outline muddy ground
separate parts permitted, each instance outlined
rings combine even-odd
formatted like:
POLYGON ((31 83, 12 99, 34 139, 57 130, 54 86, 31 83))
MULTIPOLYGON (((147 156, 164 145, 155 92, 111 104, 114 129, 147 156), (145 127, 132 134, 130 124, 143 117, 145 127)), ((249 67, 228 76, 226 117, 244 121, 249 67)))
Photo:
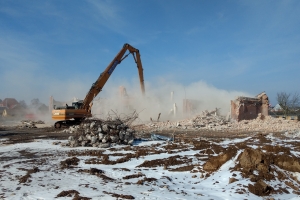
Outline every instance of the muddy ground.
MULTIPOLYGON (((142 169, 156 170, 158 166, 170 172, 190 172, 195 177, 206 179, 220 169, 227 161, 236 159, 235 165, 229 169, 232 173, 232 177, 228 180, 229 184, 240 181, 243 179, 251 180, 248 185, 241 185, 236 188, 236 193, 243 194, 251 193, 258 196, 268 196, 292 193, 299 196, 300 181, 293 173, 300 173, 300 160, 298 154, 293 152, 299 152, 300 148, 300 141, 287 138, 284 132, 280 132, 269 134, 258 132, 223 132, 204 130, 191 131, 187 130, 174 130, 157 132, 155 133, 170 137, 175 137, 175 141, 169 143, 154 145, 150 147, 132 146, 123 147, 123 151, 130 151, 130 153, 118 153, 114 147, 109 148, 110 154, 104 153, 103 149, 79 151, 77 150, 72 150, 67 153, 67 158, 60 162, 60 170, 75 168, 78 173, 89 174, 97 176, 107 182, 115 182, 115 178, 105 175, 105 172, 100 169, 95 168, 85 169, 78 169, 77 166, 81 156, 91 156, 83 162, 89 165, 99 164, 112 165, 129 162, 132 159, 143 158, 150 155, 169 153, 170 157, 162 159, 146 160, 136 167, 134 172, 122 178, 124 185, 142 185, 159 184, 158 179, 151 177, 147 177, 138 170, 142 169), (176 154, 190 150, 198 151, 192 157, 186 156, 181 156, 176 154), (225 145, 226 141, 237 139, 238 138, 242 140, 234 144, 225 145), (111 160, 110 157, 118 157, 120 158, 111 160), (268 184, 273 181, 275 184, 268 184)), ((66 140, 71 134, 51 127, 30 129, 7 126, 0 127, 0 138, 6 138, 6 141, 1 141, 2 145, 31 142, 37 140, 49 139, 58 140, 66 140)), ((26 175, 19 177, 19 184, 30 184, 31 174, 39 172, 39 168, 47 158, 46 153, 39 157, 35 154, 24 152, 19 152, 31 162, 33 167, 29 169, 19 169, 27 172, 26 175)), ((57 197, 74 196, 74 199, 90 199, 92 198, 80 196, 78 191, 72 190, 57 192, 57 197)), ((113 197, 125 199, 134 199, 134 196, 127 194, 120 194, 104 191, 104 195, 109 195, 113 197)), ((145 131, 136 135, 141 138, 150 139, 150 132, 145 131)), ((173 184, 171 177, 160 177, 170 184, 173 184)), ((125 167, 114 170, 131 171, 125 167)), ((11 158, 1 157, 1 161, 11 158)), ((179 192, 169 189, 169 192, 179 192)), ((49 158, 53 156, 49 151, 49 158)), ((11 167, 4 165, 4 169, 11 167)), ((2 193, 2 197, 5 197, 5 193, 2 193)), ((218 180, 213 184, 218 184, 218 180)))
MULTIPOLYGON (((61 140, 65 140, 72 134, 62 131, 66 129, 55 129, 54 127, 38 128, 20 128, 17 126, 2 126, 0 129, 0 137, 9 139, 5 142, 8 144, 22 143, 31 142, 37 139, 48 139, 61 140)), ((167 130, 157 131, 154 133, 163 135, 169 137, 175 136, 175 141, 187 140, 191 140, 195 138, 209 138, 213 140, 217 140, 221 138, 242 138, 247 137, 254 134, 258 134, 261 132, 240 132, 236 131, 226 132, 222 132, 207 130, 179 130, 173 129, 175 130, 167 130)), ((146 132, 144 133, 137 133, 137 137, 150 138, 152 132, 146 132)), ((280 135, 280 132, 277 134, 280 135)), ((138 130, 138 128, 135 129, 138 130)))
POLYGON ((69 135, 58 130, 52 127, 42 128, 20 128, 16 126, 3 126, 1 127, 0 128, 0 138, 5 138, 9 139, 5 142, 8 144, 22 143, 31 142, 35 140, 36 139, 49 139, 66 140, 69 135))

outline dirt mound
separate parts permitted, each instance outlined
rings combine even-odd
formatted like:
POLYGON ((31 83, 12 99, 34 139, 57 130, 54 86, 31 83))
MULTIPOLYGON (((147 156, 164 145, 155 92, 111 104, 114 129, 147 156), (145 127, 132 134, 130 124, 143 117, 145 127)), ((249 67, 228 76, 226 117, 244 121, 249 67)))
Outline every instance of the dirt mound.
POLYGON ((136 184, 141 185, 142 185, 146 182, 155 182, 158 180, 155 178, 149 178, 145 177, 144 179, 138 181, 136 184))
MULTIPOLYGON (((269 149, 271 152, 263 152, 262 149, 257 149, 247 148, 239 155, 238 159, 238 163, 235 168, 235 170, 241 171, 244 178, 250 178, 251 181, 256 183, 254 185, 250 184, 248 186, 250 192, 259 196, 263 196, 271 194, 281 193, 284 189, 280 188, 276 190, 269 185, 265 183, 265 181, 278 180, 282 182, 286 182, 287 186, 289 183, 291 188, 297 188, 291 181, 286 174, 276 167, 282 168, 280 169, 285 170, 292 172, 300 172, 299 158, 290 154, 273 154, 276 152, 286 151, 286 149, 279 146, 273 147, 265 146, 264 149, 269 149)), ((294 189, 294 191, 299 193, 298 189, 294 189)))
POLYGON ((104 150, 91 150, 79 151, 71 150, 73 151, 69 151, 68 154, 69 157, 80 156, 86 156, 101 157, 103 154, 104 150))
POLYGON ((295 172, 300 172, 300 159, 298 157, 291 155, 279 155, 274 158, 274 160, 275 164, 279 167, 285 170, 295 172))
POLYGON ((145 174, 139 173, 137 174, 128 175, 122 178, 125 179, 129 179, 138 178, 146 175, 143 175, 145 174))
POLYGON ((266 150, 268 152, 277 153, 275 154, 281 153, 285 153, 283 154, 289 155, 291 154, 290 149, 290 148, 282 146, 276 145, 277 146, 269 145, 264 145, 262 148, 262 150, 266 150))
POLYGON ((234 156, 236 155, 237 149, 236 147, 232 146, 231 146, 224 150, 224 152, 217 156, 212 157, 204 164, 203 169, 210 172, 218 170, 223 164, 229 160, 234 156))
POLYGON ((88 173, 92 175, 99 175, 104 173, 104 171, 96 168, 92 168, 88 169, 79 169, 78 172, 83 172, 88 173))
POLYGON ((194 169, 194 165, 191 165, 187 166, 180 167, 173 169, 169 169, 169 171, 178 171, 176 172, 185 171, 190 171, 194 169))
POLYGON ((218 154, 223 151, 225 151, 223 150, 225 149, 220 146, 209 141, 204 140, 200 140, 200 141, 195 140, 193 141, 192 142, 193 146, 194 146, 193 150, 203 150, 199 152, 202 152, 206 154, 214 154, 214 153, 218 154))
POLYGON ((126 195, 113 193, 109 192, 103 191, 103 193, 111 195, 112 197, 116 197, 117 199, 121 198, 122 199, 136 199, 131 195, 126 195))
POLYGON ((66 190, 68 191, 63 191, 59 193, 56 197, 56 198, 63 197, 73 197, 73 199, 71 200, 89 200, 93 198, 83 197, 79 195, 80 193, 78 191, 74 190, 66 190))
POLYGON ((249 191, 254 194, 260 196, 264 196, 268 195, 274 190, 271 186, 267 185, 264 181, 260 180, 258 181, 254 184, 255 185, 249 184, 248 187, 249 191))
POLYGON ((89 169, 79 169, 78 172, 81 173, 86 173, 97 176, 97 177, 101 178, 105 181, 112 181, 116 180, 105 175, 103 170, 95 168, 91 168, 89 169))
POLYGON ((80 160, 76 157, 71 157, 73 158, 69 158, 64 161, 62 161, 60 162, 61 168, 71 168, 75 165, 78 165, 78 163, 80 160))
POLYGON ((271 165, 276 165, 281 168, 288 171, 296 172, 300 172, 300 159, 293 155, 289 154, 275 154, 273 153, 274 151, 279 152, 281 152, 282 147, 278 146, 279 147, 274 147, 270 149, 273 151, 264 153, 261 149, 258 149, 246 148, 243 152, 239 157, 238 160, 240 165, 243 170, 243 171, 247 171, 252 172, 250 171, 256 170, 261 171, 265 173, 270 171, 271 165))
POLYGON ((66 191, 63 191, 59 193, 56 197, 58 198, 59 197, 72 197, 73 195, 77 195, 80 193, 78 191, 74 190, 70 190, 66 191))
MULTIPOLYGON (((136 167, 149 167, 166 166, 170 166, 183 164, 187 163, 185 159, 184 160, 182 156, 176 155, 178 156, 172 156, 168 158, 162 159, 151 160, 149 161, 147 160, 143 162, 143 163, 136 167)), ((189 162, 191 162, 191 159, 189 159, 189 162)))
MULTIPOLYGON (((119 163, 123 163, 128 161, 132 158, 135 156, 132 154, 122 154, 123 155, 122 157, 115 160, 111 160, 109 159, 110 157, 111 156, 107 155, 104 154, 101 159, 95 158, 87 159, 85 162, 85 164, 97 164, 114 165, 119 163)), ((119 155, 120 157, 121 155, 121 154, 119 155)))

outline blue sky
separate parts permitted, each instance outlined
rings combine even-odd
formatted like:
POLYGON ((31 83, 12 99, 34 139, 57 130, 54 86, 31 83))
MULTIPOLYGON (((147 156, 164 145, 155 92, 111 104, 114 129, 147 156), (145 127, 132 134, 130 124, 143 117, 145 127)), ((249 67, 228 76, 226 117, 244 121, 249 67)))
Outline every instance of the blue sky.
MULTIPOLYGON (((0 98, 13 97, 17 99, 29 101, 35 97, 47 103, 49 95, 54 95, 58 100, 76 96, 83 99, 91 85, 111 61, 122 47, 124 43, 128 43, 140 50, 144 71, 146 86, 158 87, 167 82, 175 82, 187 87, 193 83, 201 81, 220 90, 233 91, 240 91, 255 95, 263 91, 267 92, 274 105, 276 93, 282 91, 290 93, 299 92, 300 56, 300 1, 296 0, 272 1, 251 0, 247 1, 219 0, 212 1, 196 0, 181 1, 177 0, 156 0, 140 1, 136 0, 122 1, 100 1, 86 0, 46 1, 0 0, 0 63, 1 77, 0 98)), ((138 77, 136 68, 132 58, 128 57, 116 69, 109 80, 108 85, 117 84, 123 81, 138 85, 138 77)), ((201 87, 197 92, 201 93, 201 87)))

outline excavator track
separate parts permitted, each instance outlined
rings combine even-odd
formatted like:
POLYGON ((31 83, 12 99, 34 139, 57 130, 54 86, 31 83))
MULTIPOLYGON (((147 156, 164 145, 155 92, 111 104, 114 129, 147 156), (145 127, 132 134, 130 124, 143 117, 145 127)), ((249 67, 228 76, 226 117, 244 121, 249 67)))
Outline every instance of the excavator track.
POLYGON ((65 127, 69 127, 75 125, 79 125, 82 121, 83 119, 78 119, 74 120, 67 120, 57 121, 54 125, 55 128, 57 129, 65 127))

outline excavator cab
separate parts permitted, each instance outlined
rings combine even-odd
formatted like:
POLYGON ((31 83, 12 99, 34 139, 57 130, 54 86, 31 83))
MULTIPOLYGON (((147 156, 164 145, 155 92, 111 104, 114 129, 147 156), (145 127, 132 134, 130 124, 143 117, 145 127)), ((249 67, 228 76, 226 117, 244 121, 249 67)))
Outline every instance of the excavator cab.
POLYGON ((75 109, 80 109, 83 103, 83 101, 81 100, 77 102, 72 102, 72 107, 75 109))

